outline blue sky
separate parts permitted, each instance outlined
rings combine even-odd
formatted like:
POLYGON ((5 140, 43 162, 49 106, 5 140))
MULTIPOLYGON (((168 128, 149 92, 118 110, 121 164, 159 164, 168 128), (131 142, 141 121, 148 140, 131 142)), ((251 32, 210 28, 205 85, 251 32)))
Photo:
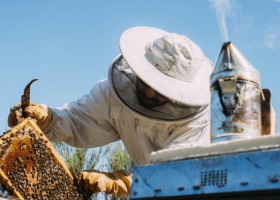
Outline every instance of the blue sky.
POLYGON ((217 8, 212 0, 143 0, 139 1, 127 0, 50 0, 46 1, 32 0, 0 0, 0 67, 1 71, 0 90, 0 131, 5 132, 7 128, 7 119, 10 107, 19 102, 25 86, 32 78, 40 78, 31 86, 31 100, 35 103, 43 103, 53 107, 57 107, 74 100, 87 93, 96 82, 107 77, 107 70, 112 60, 119 52, 118 44, 121 33, 126 29, 133 26, 151 26, 163 29, 167 31, 186 35, 196 42, 210 59, 215 63, 222 44, 227 37, 252 64, 261 72, 262 87, 271 89, 273 102, 276 111, 280 114, 280 92, 278 88, 280 84, 280 66, 279 62, 280 52, 280 0, 236 0, 222 1, 222 11, 217 8))

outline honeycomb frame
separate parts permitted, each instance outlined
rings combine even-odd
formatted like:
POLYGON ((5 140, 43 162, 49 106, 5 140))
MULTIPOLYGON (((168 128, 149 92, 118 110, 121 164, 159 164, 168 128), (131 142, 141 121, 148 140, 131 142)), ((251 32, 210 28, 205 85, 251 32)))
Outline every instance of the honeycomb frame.
POLYGON ((79 200, 85 199, 82 194, 80 194, 76 186, 74 176, 51 143, 37 125, 34 120, 29 117, 22 122, 0 137, 0 182, 8 192, 10 194, 22 200, 49 199, 75 199, 79 200))

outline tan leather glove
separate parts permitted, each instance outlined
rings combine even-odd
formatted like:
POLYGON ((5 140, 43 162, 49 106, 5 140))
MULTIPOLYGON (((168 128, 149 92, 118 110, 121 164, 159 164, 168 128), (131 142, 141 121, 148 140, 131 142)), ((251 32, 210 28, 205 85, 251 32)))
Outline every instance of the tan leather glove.
POLYGON ((132 174, 130 174, 123 170, 112 173, 104 172, 100 172, 96 170, 87 170, 80 172, 80 173, 78 177, 78 184, 79 190, 83 193, 88 195, 89 196, 95 193, 100 192, 104 192, 107 194, 112 194, 116 196, 125 196, 129 195, 130 190, 132 181, 132 174))
MULTIPOLYGON (((30 105, 29 106, 25 108, 24 113, 25 111, 26 115, 36 120, 37 124, 40 128, 42 130, 44 130, 49 124, 52 118, 52 110, 45 105, 43 104, 38 104, 30 103, 30 105)), ((10 113, 8 117, 8 125, 11 127, 13 127, 25 119, 22 117, 22 113, 21 104, 19 103, 10 110, 10 113)))

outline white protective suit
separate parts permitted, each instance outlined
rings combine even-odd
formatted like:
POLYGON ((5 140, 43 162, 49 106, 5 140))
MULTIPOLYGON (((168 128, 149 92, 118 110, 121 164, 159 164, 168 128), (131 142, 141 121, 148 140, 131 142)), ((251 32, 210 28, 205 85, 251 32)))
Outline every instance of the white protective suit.
POLYGON ((210 144, 210 104, 199 108, 193 108, 185 106, 175 106, 171 103, 168 103, 151 110, 145 108, 138 104, 135 94, 133 80, 135 76, 120 55, 109 69, 109 80, 104 80, 97 83, 91 90, 89 94, 84 96, 76 101, 65 105, 61 108, 53 109, 53 119, 46 131, 46 135, 50 140, 55 142, 64 141, 73 146, 90 148, 105 145, 121 139, 129 154, 136 165, 142 165, 150 162, 150 156, 151 152, 163 149, 193 146, 199 144, 210 144))

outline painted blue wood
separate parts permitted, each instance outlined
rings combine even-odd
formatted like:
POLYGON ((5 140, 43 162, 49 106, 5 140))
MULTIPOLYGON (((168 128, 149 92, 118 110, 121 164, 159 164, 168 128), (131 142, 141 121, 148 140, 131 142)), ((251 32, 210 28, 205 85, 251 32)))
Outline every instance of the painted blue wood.
POLYGON ((195 159, 176 161, 146 165, 147 166, 136 166, 134 170, 133 181, 131 190, 130 199, 135 199, 159 197, 184 197, 201 195, 227 193, 272 190, 280 190, 280 149, 274 149, 270 150, 266 150, 233 154, 195 159))

